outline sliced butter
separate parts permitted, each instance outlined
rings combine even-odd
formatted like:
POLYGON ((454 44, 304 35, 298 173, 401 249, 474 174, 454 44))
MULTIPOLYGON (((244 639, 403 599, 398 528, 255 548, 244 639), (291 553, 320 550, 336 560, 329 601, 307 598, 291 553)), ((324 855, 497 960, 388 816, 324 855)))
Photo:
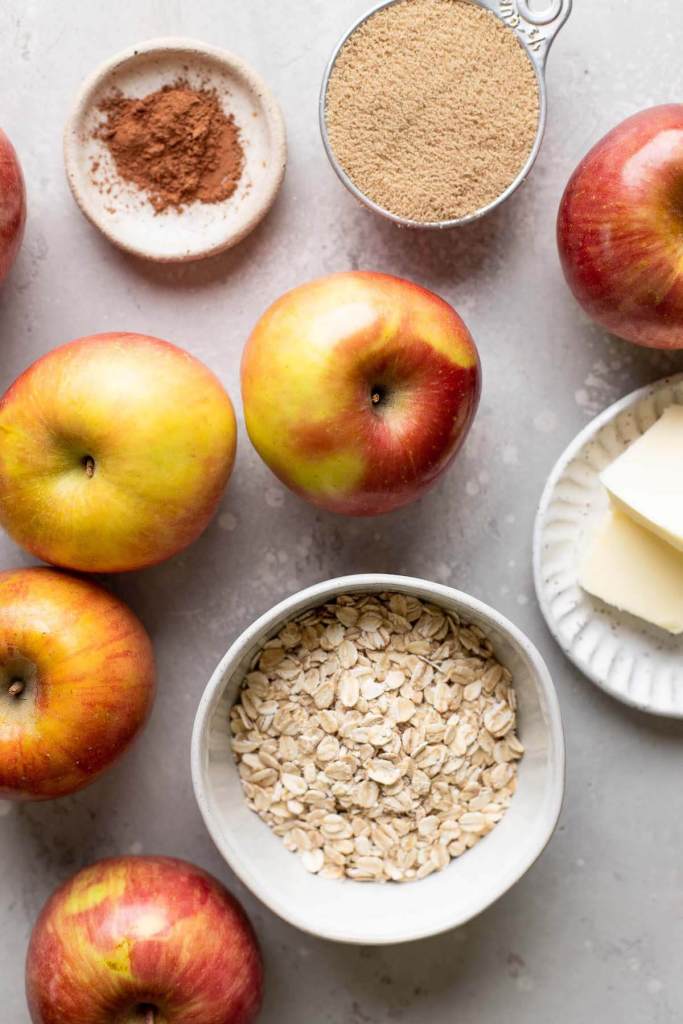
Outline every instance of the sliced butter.
POLYGON ((683 554, 666 543, 616 508, 611 508, 593 539, 586 558, 580 568, 579 581, 584 590, 621 610, 639 617, 675 635, 683 633, 683 554))
POLYGON ((667 408, 659 420, 639 439, 601 474, 601 480, 615 503, 623 511, 677 549, 683 552, 683 405, 674 405, 667 408))

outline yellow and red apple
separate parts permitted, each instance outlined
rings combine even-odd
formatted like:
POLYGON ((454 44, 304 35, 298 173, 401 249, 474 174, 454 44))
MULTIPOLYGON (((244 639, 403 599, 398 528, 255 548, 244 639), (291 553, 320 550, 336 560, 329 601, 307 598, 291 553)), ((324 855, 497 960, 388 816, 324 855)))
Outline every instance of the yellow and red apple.
POLYGON ((242 363, 242 390, 246 425, 251 441, 268 466, 288 487, 315 504, 331 511, 351 515, 377 515, 407 504, 425 493, 452 461, 467 434, 477 408, 480 391, 480 368, 476 347, 467 327, 452 307, 436 295, 408 281, 378 273, 350 272, 325 277, 294 289, 275 302, 260 319, 246 345, 242 363))
POLYGON ((217 880, 187 862, 162 857, 128 857, 102 861, 77 873, 50 897, 35 926, 29 945, 26 972, 27 994, 32 1024, 252 1024, 259 1010, 262 997, 263 972, 261 956, 253 930, 240 905, 217 880))
POLYGON ((620 337, 643 346, 667 349, 683 349, 683 104, 670 104, 647 109, 623 121, 596 144, 574 171, 561 201, 557 229, 559 251, 565 276, 576 299, 593 320, 620 337))
POLYGON ((26 215, 26 197, 23 176, 16 152, 6 134, 0 128, 0 284, 6 276, 15 259, 23 237, 26 215))
POLYGON ((89 572, 116 572, 142 568, 167 559, 194 541, 208 525, 231 474, 236 446, 236 425, 231 400, 214 374, 192 355, 162 340, 137 334, 111 333, 82 338, 53 350, 26 370, 0 399, 0 523, 16 542, 42 560, 64 567, 89 572))
POLYGON ((154 662, 151 642, 142 624, 126 605, 94 583, 45 568, 0 572, 0 797, 21 800, 53 798, 69 794, 87 785, 121 755, 144 724, 152 704, 154 692, 154 662))

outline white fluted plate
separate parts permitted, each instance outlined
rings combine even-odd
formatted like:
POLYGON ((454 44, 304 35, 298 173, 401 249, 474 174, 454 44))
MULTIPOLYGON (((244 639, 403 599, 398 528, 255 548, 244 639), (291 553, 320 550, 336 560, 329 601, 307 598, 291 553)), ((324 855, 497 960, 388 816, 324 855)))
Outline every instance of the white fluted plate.
POLYGON ((626 396, 599 415, 573 440, 553 469, 541 499, 534 532, 534 574, 537 597, 548 626, 565 654, 586 676, 613 697, 649 713, 683 719, 683 636, 676 637, 627 613, 622 612, 583 591, 578 582, 579 564, 590 538, 608 506, 607 494, 598 477, 604 468, 624 452, 633 441, 642 436, 671 404, 683 404, 683 373, 662 380, 626 396))

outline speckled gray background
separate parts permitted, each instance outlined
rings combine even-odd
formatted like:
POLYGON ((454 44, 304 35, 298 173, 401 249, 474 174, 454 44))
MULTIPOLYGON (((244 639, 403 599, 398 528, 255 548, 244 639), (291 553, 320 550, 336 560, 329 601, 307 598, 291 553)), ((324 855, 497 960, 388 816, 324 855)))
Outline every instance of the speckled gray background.
MULTIPOLYGON (((243 898, 264 944, 268 974, 263 1024, 509 1024, 619 1021, 628 1024, 672 1024, 683 1016, 683 911, 681 761, 683 726, 642 716, 610 700, 577 674, 556 650, 534 603, 530 567, 532 519, 545 477, 562 448, 594 413, 636 386, 683 367, 683 357, 638 351, 592 327, 576 308, 561 279, 553 239, 555 209, 568 174, 588 146, 619 119, 652 103, 683 99, 680 53, 683 24, 679 0, 579 0, 549 59, 550 124, 538 164, 525 189, 487 221, 447 235, 403 233, 354 205, 327 165, 317 131, 316 100, 324 64, 339 35, 367 6, 366 0, 2 0, 0 7, 0 121, 20 151, 29 189, 30 216, 23 254, 0 296, 0 388, 4 388, 34 357, 75 336, 117 328, 156 334, 187 347, 218 372, 237 404, 240 348, 257 316, 282 291, 312 276, 352 267, 375 268, 416 279, 455 303, 481 347, 485 377, 482 407, 465 451, 439 488, 416 506, 375 522, 348 522, 316 511, 282 489, 258 460, 241 428, 236 472, 216 522, 190 551, 159 568, 108 582, 142 617, 155 640, 161 680, 148 732, 121 764, 81 795, 45 805, 0 807, 0 1014, 1 1024, 27 1024, 22 975, 25 944, 40 904, 57 883, 93 858, 125 852, 164 852, 192 859, 225 879, 243 898), (302 586, 337 574, 365 570, 404 572, 459 586, 493 604, 527 631, 547 657, 559 691, 568 739, 568 789, 561 825, 545 855, 514 890, 468 927, 431 941, 381 949, 348 948, 314 940, 276 919, 234 882, 209 840, 195 806, 187 766, 191 724, 200 694, 216 662, 239 631, 268 606, 302 586), (140 263, 115 251, 81 218, 67 189, 61 161, 61 130, 78 83, 103 59, 130 43, 161 34, 186 34, 235 50, 262 72, 282 101, 292 154, 283 193, 268 220, 238 250, 205 265, 167 268, 140 263)), ((26 564, 25 556, 2 537, 0 567, 26 564)))

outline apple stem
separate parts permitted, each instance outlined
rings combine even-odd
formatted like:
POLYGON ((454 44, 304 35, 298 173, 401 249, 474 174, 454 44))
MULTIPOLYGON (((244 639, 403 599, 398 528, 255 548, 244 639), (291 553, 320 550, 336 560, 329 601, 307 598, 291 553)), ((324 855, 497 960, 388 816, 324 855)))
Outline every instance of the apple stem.
POLYGON ((8 689, 8 694, 12 697, 19 697, 23 692, 25 688, 25 684, 23 680, 14 679, 8 689))
POLYGON ((95 463, 93 457, 88 455, 84 458, 83 462, 85 469, 86 474, 89 478, 93 477, 95 469, 95 463))
POLYGON ((381 399, 381 397, 379 393, 375 392, 372 395, 372 403, 376 405, 380 403, 381 399))
POLYGON ((152 1006, 146 1009, 145 1020, 145 1024, 155 1024, 156 1015, 155 1010, 152 1006))

